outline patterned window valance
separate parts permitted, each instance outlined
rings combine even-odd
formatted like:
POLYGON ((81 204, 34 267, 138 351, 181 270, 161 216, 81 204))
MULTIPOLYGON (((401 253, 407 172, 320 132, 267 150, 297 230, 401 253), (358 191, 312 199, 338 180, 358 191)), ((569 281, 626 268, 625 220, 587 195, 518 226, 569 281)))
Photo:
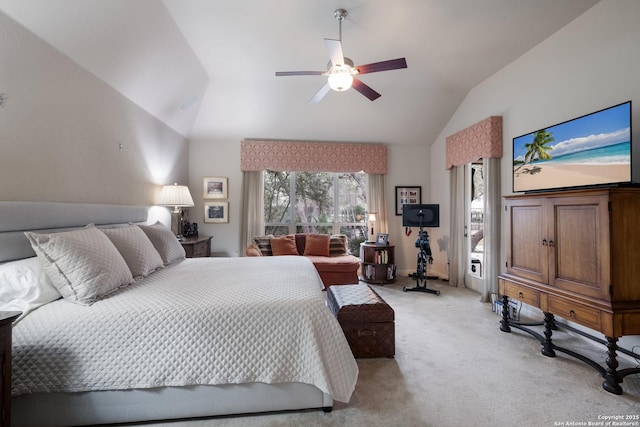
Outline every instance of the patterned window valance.
POLYGON ((385 144, 367 144, 345 143, 289 141, 265 140, 243 140, 241 144, 241 171, 273 170, 278 171, 335 172, 357 172, 362 171, 372 174, 387 174, 387 149, 385 144))
POLYGON ((455 166, 459 166, 476 161, 481 158, 501 158, 503 146, 502 135, 502 116, 491 116, 446 138, 446 169, 450 169, 455 166))

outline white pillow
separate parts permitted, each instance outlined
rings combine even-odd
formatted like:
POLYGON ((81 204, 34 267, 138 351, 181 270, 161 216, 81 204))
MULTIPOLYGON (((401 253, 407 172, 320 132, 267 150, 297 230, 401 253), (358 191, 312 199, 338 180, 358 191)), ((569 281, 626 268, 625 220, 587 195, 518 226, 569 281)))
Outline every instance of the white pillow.
POLYGON ((40 261, 35 256, 30 258, 0 264, 0 311, 22 311, 21 319, 31 311, 43 305, 61 298, 60 294, 56 289, 44 270, 40 261))
POLYGON ((48 234, 40 234, 29 232, 25 233, 53 284, 63 297, 73 302, 85 305, 90 305, 100 298, 120 288, 129 284, 133 281, 132 274, 123 258, 114 245, 105 234, 90 224, 84 229, 73 231, 48 234))
POLYGON ((141 225, 139 226, 145 233, 150 240, 160 255, 165 265, 167 265, 180 260, 185 259, 186 255, 185 251, 181 244, 171 230, 160 222, 157 222, 152 225, 141 225))
POLYGON ((163 261, 159 254, 147 236, 138 226, 132 224, 125 227, 106 229, 101 229, 116 247, 126 262, 132 274, 135 279, 141 279, 157 269, 163 267, 163 261))

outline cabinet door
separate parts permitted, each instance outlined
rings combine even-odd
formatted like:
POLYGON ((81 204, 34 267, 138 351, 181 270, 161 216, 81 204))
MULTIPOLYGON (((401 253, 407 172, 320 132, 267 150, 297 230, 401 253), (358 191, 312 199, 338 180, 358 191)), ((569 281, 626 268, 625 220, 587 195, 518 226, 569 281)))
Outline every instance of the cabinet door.
POLYGON ((507 260, 507 272, 515 275, 544 283, 548 283, 548 262, 549 256, 548 252, 545 213, 546 203, 544 198, 519 199, 507 200, 506 204, 507 260))
POLYGON ((562 198, 553 199, 552 207, 553 223, 554 230, 549 245, 551 250, 550 275, 549 284, 558 288, 600 299, 609 299, 610 272, 608 204, 608 196, 597 196, 562 198))

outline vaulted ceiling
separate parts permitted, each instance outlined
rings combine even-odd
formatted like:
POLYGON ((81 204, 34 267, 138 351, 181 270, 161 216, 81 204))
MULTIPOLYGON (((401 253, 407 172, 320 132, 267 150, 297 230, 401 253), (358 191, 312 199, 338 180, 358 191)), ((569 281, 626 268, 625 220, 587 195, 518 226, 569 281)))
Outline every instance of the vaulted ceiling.
POLYGON ((535 46, 596 4, 598 0, 185 0, 0 0, 0 10, 156 117, 192 140, 215 143, 237 141, 244 137, 382 142, 404 144, 432 144, 469 90, 535 46), (318 105, 307 102, 325 82, 322 76, 275 77, 275 71, 325 70, 328 58, 322 38, 338 38, 338 23, 332 14, 337 7, 348 10, 342 33, 344 53, 358 65, 405 56, 409 68, 360 76, 361 80, 383 95, 373 103, 354 90, 328 93, 318 105))

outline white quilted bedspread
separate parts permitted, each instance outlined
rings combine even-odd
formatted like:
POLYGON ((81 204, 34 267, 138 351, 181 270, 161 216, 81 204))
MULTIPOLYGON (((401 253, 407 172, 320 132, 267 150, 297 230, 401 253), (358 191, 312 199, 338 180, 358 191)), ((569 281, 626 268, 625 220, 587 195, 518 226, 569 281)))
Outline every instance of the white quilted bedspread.
POLYGON ((269 383, 296 382, 312 384, 339 401, 348 402, 356 384, 358 369, 339 324, 325 305, 321 282, 311 262, 303 257, 243 257, 239 258, 204 258, 188 259, 153 273, 142 281, 114 293, 90 306, 83 306, 59 300, 39 308, 15 325, 13 333, 13 376, 12 393, 16 395, 41 392, 77 392, 95 390, 115 390, 169 386, 260 382, 269 383))

